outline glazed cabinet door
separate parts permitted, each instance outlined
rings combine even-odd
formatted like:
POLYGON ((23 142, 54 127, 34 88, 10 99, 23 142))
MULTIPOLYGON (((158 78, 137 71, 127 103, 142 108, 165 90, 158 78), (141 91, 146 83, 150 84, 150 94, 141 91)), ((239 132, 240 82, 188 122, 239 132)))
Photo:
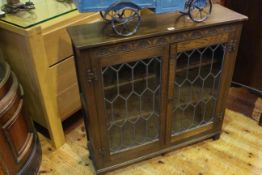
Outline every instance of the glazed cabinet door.
POLYGON ((183 142, 198 136, 202 134, 206 135, 219 132, 219 128, 223 114, 221 93, 222 87, 229 81, 224 77, 229 76, 225 72, 225 67, 229 58, 228 46, 229 36, 228 34, 220 34, 222 35, 203 38, 195 40, 178 43, 171 46, 169 70, 170 70, 169 76, 168 105, 167 134, 167 140, 173 143, 183 142))
POLYGON ((93 65, 96 71, 97 79, 94 84, 96 94, 98 114, 101 126, 100 130, 103 160, 107 162, 106 165, 107 166, 144 155, 159 149, 159 147, 164 143, 165 126, 166 98, 167 81, 169 48, 168 46, 161 46, 151 48, 137 49, 133 52, 127 52, 117 53, 92 59, 93 65))

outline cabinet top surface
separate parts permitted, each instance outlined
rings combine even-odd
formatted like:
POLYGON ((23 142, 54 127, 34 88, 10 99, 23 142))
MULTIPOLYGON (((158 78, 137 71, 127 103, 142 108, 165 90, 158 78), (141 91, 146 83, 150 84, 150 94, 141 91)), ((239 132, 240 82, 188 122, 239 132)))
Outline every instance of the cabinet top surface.
MULTIPOLYGON (((63 2, 59 2, 55 0, 31 0, 35 5, 35 9, 28 11, 20 11, 15 14, 6 14, 6 16, 0 19, 1 20, 19 27, 24 28, 32 27, 33 26, 49 20, 54 18, 76 10, 76 9, 75 5, 71 2, 72 3, 63 2)), ((21 0, 21 2, 26 2, 26 0, 21 0)))
POLYGON ((190 20, 187 16, 183 16, 179 13, 167 13, 158 15, 154 14, 147 15, 142 17, 141 25, 138 31, 135 35, 128 37, 123 37, 117 36, 113 32, 111 28, 111 23, 107 25, 104 21, 100 21, 92 24, 86 24, 75 26, 69 27, 68 31, 75 47, 79 49, 89 48, 101 46, 110 44, 114 44, 127 41, 132 40, 150 37, 167 34, 198 29, 206 27, 237 22, 243 21, 247 20, 247 17, 224 7, 220 5, 214 4, 212 13, 207 20, 201 23, 195 23, 190 20))

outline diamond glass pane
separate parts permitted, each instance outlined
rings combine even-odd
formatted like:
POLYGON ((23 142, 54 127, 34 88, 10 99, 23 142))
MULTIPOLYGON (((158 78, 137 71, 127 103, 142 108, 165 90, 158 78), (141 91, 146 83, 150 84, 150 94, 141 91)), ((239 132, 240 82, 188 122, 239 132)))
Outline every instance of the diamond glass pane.
POLYGON ((209 123, 214 121, 215 115, 215 109, 218 96, 222 65, 225 53, 225 44, 219 44, 203 48, 195 49, 183 52, 177 54, 176 75, 174 87, 174 94, 172 114, 172 135, 176 135, 201 126, 209 123))
POLYGON ((111 154, 130 149, 142 145, 154 142, 159 140, 160 107, 161 78, 162 64, 161 59, 157 57, 153 57, 137 61, 121 64, 104 67, 102 69, 104 92, 104 100, 107 117, 107 128, 109 136, 110 150, 111 154))

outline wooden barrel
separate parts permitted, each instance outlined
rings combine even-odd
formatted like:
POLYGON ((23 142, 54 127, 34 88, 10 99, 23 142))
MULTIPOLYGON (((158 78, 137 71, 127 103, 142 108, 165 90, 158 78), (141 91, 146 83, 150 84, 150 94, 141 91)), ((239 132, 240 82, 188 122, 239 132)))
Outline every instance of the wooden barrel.
POLYGON ((4 63, 0 63, 0 101, 3 98, 8 91, 11 85, 11 75, 10 77, 11 71, 9 65, 7 63, 3 62, 4 63))
POLYGON ((0 63, 0 128, 1 126, 0 135, 0 173, 8 175, 25 174, 36 174, 39 168, 41 160, 41 150, 39 142, 31 120, 28 119, 24 114, 22 109, 23 105, 23 90, 16 77, 14 73, 10 69, 9 65, 4 62, 0 63))

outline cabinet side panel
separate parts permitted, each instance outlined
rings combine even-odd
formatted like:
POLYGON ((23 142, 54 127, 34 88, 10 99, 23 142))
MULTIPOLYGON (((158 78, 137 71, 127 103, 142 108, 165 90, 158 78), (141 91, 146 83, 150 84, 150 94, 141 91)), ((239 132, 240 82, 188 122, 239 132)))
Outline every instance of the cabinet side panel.
POLYGON ((77 74, 77 79, 79 86, 80 96, 82 107, 84 111, 84 118, 86 129, 88 136, 88 147, 95 167, 102 167, 103 165, 103 158, 101 158, 101 141, 99 128, 101 127, 101 123, 98 122, 97 106, 94 89, 94 86, 92 82, 88 81, 88 70, 93 68, 91 64, 89 53, 89 50, 79 50, 73 46, 74 55, 75 63, 77 74))
POLYGON ((231 33, 229 38, 229 42, 226 47, 227 47, 227 52, 224 63, 223 68, 222 79, 221 77, 220 95, 218 101, 217 110, 216 108, 217 113, 220 113, 221 115, 218 119, 220 120, 216 127, 220 131, 222 127, 224 114, 226 106, 226 101, 231 83, 235 66, 236 58, 238 52, 238 48, 240 40, 240 38, 242 30, 242 24, 239 24, 236 29, 236 30, 231 33), (233 45, 230 45, 230 42, 233 42, 233 45))
POLYGON ((31 117, 35 121, 46 128, 45 114, 43 111, 43 107, 41 103, 41 95, 38 93, 40 92, 33 66, 30 60, 30 55, 27 51, 25 37, 16 33, 2 29, 0 29, 0 36, 1 40, 0 43, 3 54, 4 59, 9 63, 22 85, 24 89, 24 103, 26 115, 31 117))

